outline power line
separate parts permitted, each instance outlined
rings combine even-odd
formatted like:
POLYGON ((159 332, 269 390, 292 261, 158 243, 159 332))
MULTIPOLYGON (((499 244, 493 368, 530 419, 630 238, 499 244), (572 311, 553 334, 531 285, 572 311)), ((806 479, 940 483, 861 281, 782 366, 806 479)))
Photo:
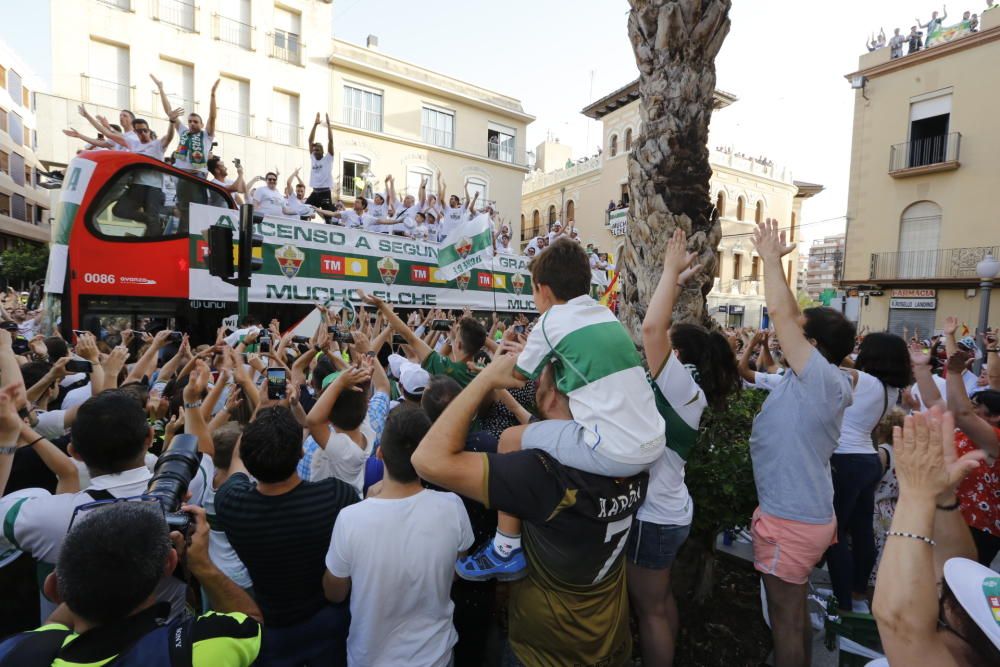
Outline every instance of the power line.
MULTIPOLYGON (((813 225, 822 224, 839 220, 846 219, 846 215, 842 215, 836 217, 804 223, 795 227, 796 230, 813 225)), ((750 232, 731 234, 725 234, 720 238, 729 238, 749 236, 753 236, 754 232, 750 232)), ((779 227, 779 231, 787 231, 791 230, 791 226, 786 227, 779 227)))

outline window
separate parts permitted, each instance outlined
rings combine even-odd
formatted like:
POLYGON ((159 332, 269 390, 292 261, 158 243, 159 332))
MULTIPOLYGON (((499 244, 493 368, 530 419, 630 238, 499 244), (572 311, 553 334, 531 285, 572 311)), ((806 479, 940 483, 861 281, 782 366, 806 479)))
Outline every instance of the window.
POLYGON ((487 183, 484 179, 476 177, 470 177, 468 181, 469 196, 474 198, 476 194, 478 194, 477 207, 481 209, 487 205, 488 197, 487 183))
POLYGON ((33 188, 34 184, 32 169, 30 165, 25 165, 24 170, 24 177, 25 185, 33 188))
POLYGON ((156 5, 156 18, 162 22, 176 27, 189 32, 193 32, 195 28, 195 6, 192 0, 157 0, 156 5))
POLYGON ((4 193, 0 193, 0 215, 6 216, 10 216, 11 212, 11 200, 10 195, 4 193))
POLYGON ((909 139, 906 167, 911 168, 940 163, 948 160, 948 138, 952 100, 952 94, 945 94, 911 103, 910 116, 909 139))
POLYGON ((219 40, 249 50, 252 46, 251 42, 253 29, 251 17, 251 0, 223 0, 220 4, 220 13, 215 16, 215 37, 219 40))
POLYGON ((272 38, 272 56, 297 65, 301 65, 301 14, 276 6, 274 10, 274 22, 275 28, 272 38))
POLYGON ((430 169, 423 167, 409 167, 406 173, 406 188, 405 193, 413 196, 419 199, 419 191, 420 185, 423 179, 427 179, 427 184, 426 195, 437 194, 437 190, 435 183, 434 173, 430 169))
POLYGON ((556 222, 557 218, 557 210, 555 205, 550 205, 548 212, 548 223, 549 227, 556 222))
POLYGON ((449 148, 454 147, 454 112, 444 111, 426 107, 422 107, 422 140, 426 143, 449 148))
POLYGON ((739 196, 737 202, 737 221, 743 221, 745 216, 745 200, 743 196, 739 196))
POLYGON ((516 130, 495 124, 491 122, 488 126, 487 142, 488 146, 488 157, 492 159, 499 160, 504 162, 513 163, 515 156, 516 130))
POLYGON ((24 130, 23 121, 20 115, 14 112, 8 114, 9 126, 8 133, 15 142, 22 143, 24 135, 24 130))
POLYGON ((273 106, 271 120, 271 137, 274 141, 290 145, 299 145, 298 121, 299 117, 299 99, 298 95, 274 89, 273 94, 273 106))
POLYGON ((11 205, 10 216, 18 220, 26 221, 26 201, 23 195, 14 194, 11 198, 11 205))
POLYGON ((130 108, 129 48, 91 39, 88 52, 89 60, 88 74, 84 75, 85 93, 86 101, 104 106, 120 109, 130 108))
POLYGON ((31 130, 27 126, 23 126, 23 139, 22 144, 27 147, 31 146, 31 130))
POLYGON ((0 65, 0 87, 6 88, 7 72, 6 68, 0 65))
POLYGON ((16 105, 22 98, 23 94, 22 81, 21 76, 12 69, 8 71, 7 76, 6 87, 12 99, 16 105))
POLYGON ((764 220, 764 206, 762 201, 758 201, 756 205, 755 216, 755 221, 758 223, 762 223, 764 220))
POLYGON ((575 222, 575 203, 572 199, 566 202, 566 223, 569 224, 575 222))
POLYGON ((382 132, 382 93, 344 85, 344 91, 342 117, 342 122, 347 125, 361 129, 376 132, 382 132))
POLYGON ((10 170, 9 174, 16 184, 24 187, 25 163, 23 156, 15 152, 11 154, 10 161, 10 170))
POLYGON ((139 239, 147 240, 157 238, 187 236, 188 206, 192 203, 214 202, 218 196, 217 192, 199 179, 167 174, 156 168, 141 167, 124 170, 120 172, 115 183, 109 184, 102 197, 93 204, 87 214, 88 225, 100 237, 118 240, 139 239), (178 188, 182 180, 187 181, 185 188, 178 188))
POLYGON ((26 87, 22 87, 22 106, 27 109, 31 109, 31 91, 26 87))
POLYGON ((725 217, 726 213, 726 197, 724 191, 720 191, 717 195, 716 206, 717 211, 720 218, 725 217))
POLYGON ((618 152, 618 138, 617 134, 612 134, 609 141, 610 147, 609 151, 610 153, 610 157, 615 157, 618 152))
MULTIPOLYGON (((158 75, 163 82, 164 89, 173 108, 182 107, 186 113, 195 112, 193 65, 162 58, 159 63, 158 75)), ((158 113, 163 110, 158 92, 154 87, 151 92, 152 96, 150 108, 158 113)))
POLYGON ((344 157, 343 161, 341 183, 341 191, 343 195, 350 197, 356 197, 362 195, 365 189, 366 181, 364 174, 369 171, 370 164, 367 158, 362 156, 350 155, 344 157))
POLYGON ((10 175, 10 169, 9 156, 7 152, 0 150, 0 173, 10 175))
POLYGON ((759 279, 759 257, 755 255, 751 259, 751 273, 750 278, 755 281, 759 279))
POLYGON ((734 253, 733 258, 733 280, 736 281, 740 280, 742 276, 742 254, 734 253))
POLYGON ((900 226, 896 278, 922 278, 937 275, 936 270, 942 212, 939 205, 930 201, 921 201, 913 204, 903 211, 900 226))
POLYGON ((8 112, 4 109, 0 107, 0 131, 8 132, 8 112))
POLYGON ((35 207, 30 203, 26 203, 26 214, 25 221, 32 224, 36 224, 35 217, 35 207))
POLYGON ((631 151, 632 145, 632 140, 633 132, 631 128, 627 128, 625 135, 625 140, 624 148, 626 152, 631 151))
POLYGON ((540 230, 540 213, 538 209, 534 209, 532 216, 532 221, 531 236, 534 237, 538 235, 540 230))
POLYGON ((221 76, 217 97, 218 106, 216 127, 222 131, 247 136, 251 134, 249 104, 249 81, 227 76, 221 76))

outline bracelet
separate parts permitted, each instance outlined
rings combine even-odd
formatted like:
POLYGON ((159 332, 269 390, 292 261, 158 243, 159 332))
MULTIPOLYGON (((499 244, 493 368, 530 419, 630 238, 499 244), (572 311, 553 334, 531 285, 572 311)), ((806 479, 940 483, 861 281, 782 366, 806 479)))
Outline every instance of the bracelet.
POLYGON ((907 532, 895 531, 890 531, 885 534, 891 536, 903 537, 920 540, 932 546, 932 547, 936 545, 935 541, 927 537, 907 532))
POLYGON ((1000 348, 995 347, 993 348, 986 348, 986 352, 990 353, 996 353, 1000 352, 1000 348))
POLYGON ((19 448, 15 445, 16 446, 0 447, 0 455, 13 455, 16 451, 19 448))
POLYGON ((959 508, 961 504, 959 499, 956 497, 954 503, 949 505, 939 505, 941 504, 936 505, 936 509, 943 511, 953 511, 959 508))
POLYGON ((31 442, 26 445, 26 447, 31 447, 38 443, 39 442, 45 439, 45 437, 43 436, 39 436, 38 438, 31 442))
POLYGON ((201 407, 204 401, 199 400, 191 403, 184 403, 183 407, 186 409, 193 409, 201 407))

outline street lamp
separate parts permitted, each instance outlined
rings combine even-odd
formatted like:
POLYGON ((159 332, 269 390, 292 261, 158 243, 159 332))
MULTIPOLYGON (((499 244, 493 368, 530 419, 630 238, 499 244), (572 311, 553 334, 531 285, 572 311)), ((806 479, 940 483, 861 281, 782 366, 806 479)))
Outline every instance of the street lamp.
POLYGON ((977 377, 981 371, 982 365, 987 355, 985 333, 988 327, 988 321, 990 302, 990 295, 994 280, 1000 271, 1000 260, 995 259, 992 254, 987 254, 982 261, 978 262, 976 266, 976 272, 980 280, 980 286, 981 297, 978 332, 979 336, 980 357, 975 363, 974 369, 977 377))

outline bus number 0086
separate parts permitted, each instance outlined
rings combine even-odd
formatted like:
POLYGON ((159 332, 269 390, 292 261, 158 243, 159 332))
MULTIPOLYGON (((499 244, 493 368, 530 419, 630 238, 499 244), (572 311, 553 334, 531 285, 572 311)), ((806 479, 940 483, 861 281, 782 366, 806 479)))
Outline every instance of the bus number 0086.
POLYGON ((89 273, 84 273, 83 279, 85 283, 108 284, 115 284, 116 282, 115 274, 89 273))

